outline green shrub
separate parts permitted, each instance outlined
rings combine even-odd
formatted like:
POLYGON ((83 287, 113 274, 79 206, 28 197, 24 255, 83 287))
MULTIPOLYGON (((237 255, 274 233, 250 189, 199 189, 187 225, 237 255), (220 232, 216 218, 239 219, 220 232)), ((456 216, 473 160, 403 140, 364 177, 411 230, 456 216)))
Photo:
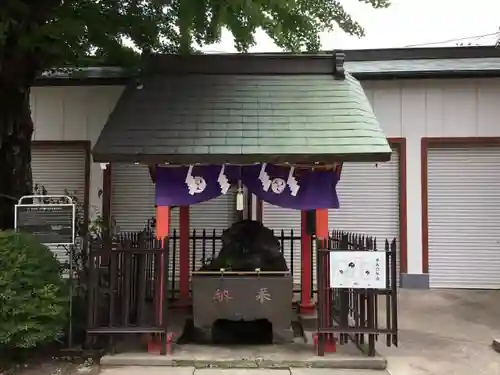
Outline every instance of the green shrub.
POLYGON ((16 348, 30 348, 57 340, 63 333, 67 318, 68 297, 64 280, 61 278, 60 265, 52 252, 45 246, 41 244, 31 235, 6 231, 0 233, 0 352, 2 347, 11 349, 16 348))

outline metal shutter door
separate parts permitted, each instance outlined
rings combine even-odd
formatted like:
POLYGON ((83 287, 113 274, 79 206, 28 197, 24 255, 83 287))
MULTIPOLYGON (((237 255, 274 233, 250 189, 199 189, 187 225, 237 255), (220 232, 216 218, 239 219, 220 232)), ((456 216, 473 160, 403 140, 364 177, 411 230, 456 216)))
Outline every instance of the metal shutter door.
POLYGON ((500 147, 454 147, 453 148, 429 149, 428 160, 428 196, 429 274, 430 288, 465 288, 496 289, 500 287, 500 147))
MULTIPOLYGON (((66 189, 70 195, 75 195, 78 199, 83 204, 85 197, 86 151, 82 148, 77 148, 70 146, 61 145, 53 146, 38 146, 34 143, 32 149, 32 164, 33 184, 39 184, 45 187, 49 195, 64 195, 66 189)), ((61 262, 68 262, 67 250, 61 247, 51 246, 51 248, 61 262)))
MULTIPOLYGON (((329 229, 338 229, 356 233, 360 233, 377 238, 377 248, 384 249, 385 239, 398 238, 400 226, 399 219, 399 156, 397 152, 393 151, 390 162, 376 164, 353 162, 344 164, 341 177, 337 189, 340 202, 340 210, 329 210, 329 229)), ((398 242, 397 265, 399 283, 399 240, 398 242)))
MULTIPOLYGON (((111 169, 112 177, 111 214, 116 226, 116 231, 121 232, 131 231, 135 232, 144 230, 150 220, 156 216, 155 201, 155 186, 151 179, 148 166, 137 164, 113 164, 111 169)), ((178 213, 178 209, 172 209, 170 217, 170 233, 177 229, 177 236, 179 226, 178 213)), ((172 263, 171 261, 169 269, 171 275, 172 269, 172 263)), ((176 262, 178 268, 178 258, 176 262)), ((176 274, 178 278, 178 270, 176 274)))
POLYGON ((117 231, 143 231, 147 225, 149 220, 155 217, 155 186, 151 180, 148 167, 146 165, 124 164, 112 164, 111 174, 112 172, 111 213, 117 231))
POLYGON ((201 267, 203 257, 208 258, 218 254, 222 245, 220 239, 215 240, 215 253, 213 253, 214 246, 211 239, 207 239, 205 243, 205 253, 203 253, 203 240, 201 239, 204 229, 208 237, 213 236, 214 230, 217 238, 221 236, 223 231, 229 228, 236 220, 236 188, 231 188, 228 193, 211 200, 190 206, 190 227, 191 235, 194 230, 197 238, 195 247, 190 240, 190 270, 197 270, 201 267))
POLYGON ((279 238, 283 229, 285 237, 282 250, 289 268, 293 274, 294 284, 300 285, 301 273, 301 243, 300 239, 301 231, 301 213, 299 210, 287 209, 272 205, 266 202, 263 202, 262 220, 264 225, 275 232, 275 236, 279 238), (291 236, 298 238, 292 241, 291 236))

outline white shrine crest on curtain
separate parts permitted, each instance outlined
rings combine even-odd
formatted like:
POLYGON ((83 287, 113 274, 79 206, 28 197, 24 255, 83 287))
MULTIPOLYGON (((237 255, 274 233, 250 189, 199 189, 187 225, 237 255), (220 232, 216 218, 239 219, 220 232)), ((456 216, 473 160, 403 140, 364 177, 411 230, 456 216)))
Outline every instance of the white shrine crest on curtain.
MULTIPOLYGON (((185 180, 190 195, 201 194, 207 187, 207 182, 204 177, 195 175, 193 173, 194 166, 190 165, 188 169, 187 174, 185 180)), ((226 194, 231 186, 228 178, 225 173, 225 164, 223 164, 220 170, 217 181, 219 185, 222 194, 226 194)))
POLYGON ((206 181, 203 177, 199 176, 193 176, 192 171, 193 173, 193 165, 190 165, 185 179, 185 182, 188 188, 190 196, 191 195, 193 195, 201 193, 205 190, 207 186, 207 182, 206 181))
MULTIPOLYGON (((336 186, 340 176, 340 170, 332 166, 310 170, 297 169, 297 167, 260 163, 245 166, 227 165, 197 165, 173 167, 161 167, 156 169, 156 205, 161 206, 175 206, 190 205, 214 199, 223 194, 227 194, 233 184, 238 182, 240 191, 244 185, 248 192, 269 203, 282 207, 293 209, 307 210, 319 208, 338 208, 339 204, 336 192, 336 186)), ((238 195, 241 201, 242 195, 238 195)))
POLYGON ((231 185, 228 178, 225 173, 225 165, 224 163, 221 167, 220 173, 219 173, 217 182, 218 181, 221 191, 222 194, 226 194, 230 188, 232 186, 231 185))
POLYGON ((282 194, 285 190, 286 186, 288 186, 290 190, 290 194, 293 196, 297 196, 299 189, 300 191, 300 186, 294 175, 295 168, 292 166, 290 169, 287 180, 281 178, 277 178, 271 179, 269 175, 266 171, 267 163, 263 163, 261 166, 259 177, 258 177, 262 185, 263 191, 268 192, 270 188, 272 192, 276 194, 282 194))

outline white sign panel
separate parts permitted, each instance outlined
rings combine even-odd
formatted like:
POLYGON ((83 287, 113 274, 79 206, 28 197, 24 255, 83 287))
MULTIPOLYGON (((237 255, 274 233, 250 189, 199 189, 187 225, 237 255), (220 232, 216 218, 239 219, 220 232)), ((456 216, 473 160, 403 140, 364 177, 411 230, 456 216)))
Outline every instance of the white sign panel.
POLYGON ((332 288, 374 289, 386 289, 386 253, 373 251, 332 251, 330 254, 330 282, 332 288))

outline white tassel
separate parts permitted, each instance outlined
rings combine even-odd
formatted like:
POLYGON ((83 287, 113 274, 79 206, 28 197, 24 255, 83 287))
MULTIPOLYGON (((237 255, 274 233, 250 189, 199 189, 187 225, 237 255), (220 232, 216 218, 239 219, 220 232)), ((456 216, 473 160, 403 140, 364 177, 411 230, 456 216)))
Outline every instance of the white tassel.
POLYGON ((242 190, 240 189, 239 189, 236 196, 236 210, 239 211, 243 211, 244 209, 244 195, 242 190))

